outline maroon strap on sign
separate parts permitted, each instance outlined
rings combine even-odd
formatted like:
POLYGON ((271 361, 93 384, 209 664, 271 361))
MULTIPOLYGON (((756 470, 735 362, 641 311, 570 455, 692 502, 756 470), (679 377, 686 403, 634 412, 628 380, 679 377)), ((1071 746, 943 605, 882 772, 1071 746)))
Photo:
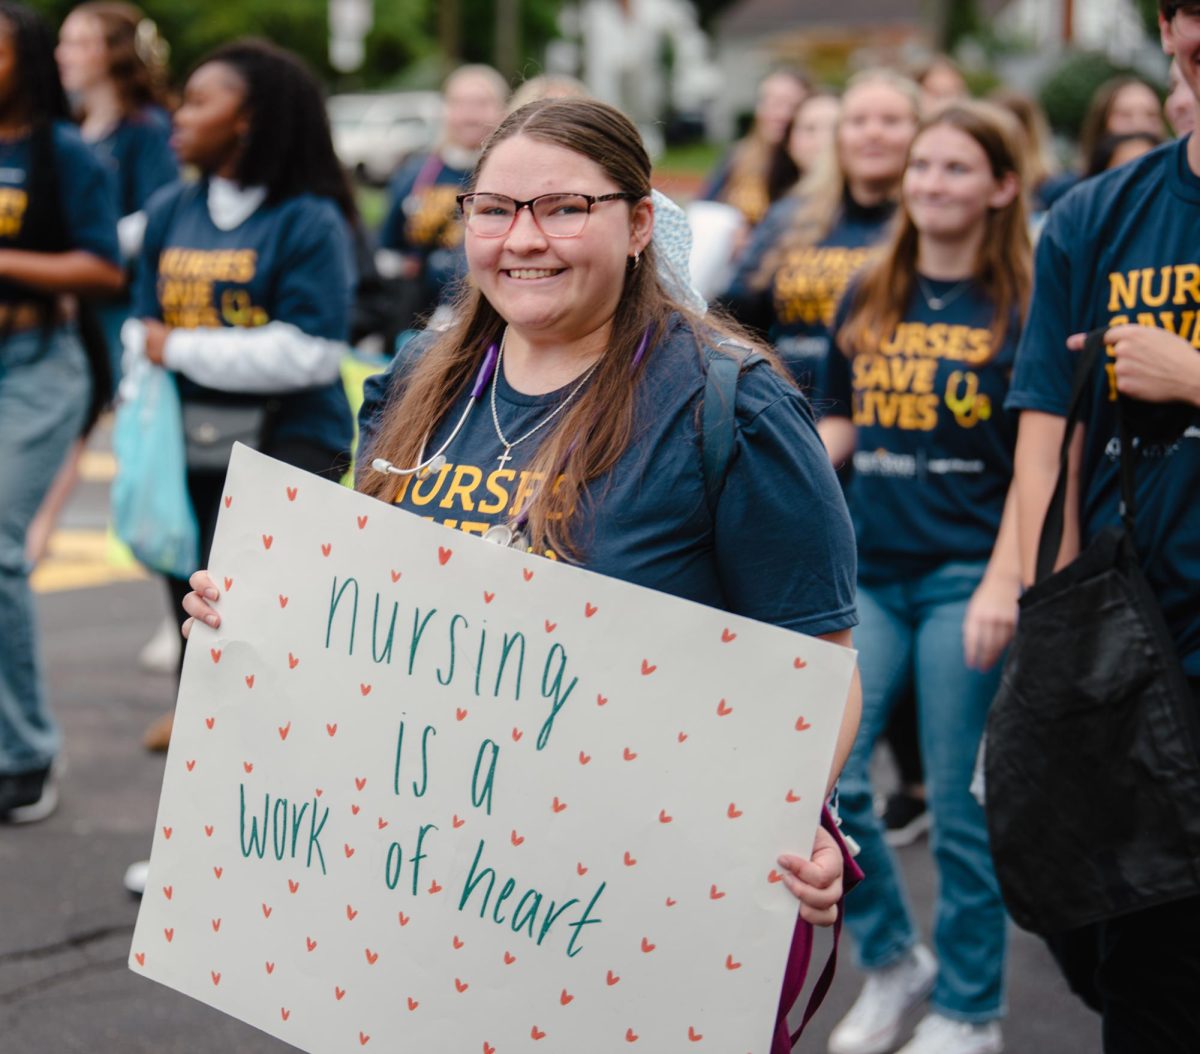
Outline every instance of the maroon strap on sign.
POLYGON ((841 850, 843 861, 843 896, 838 905, 838 913, 833 928, 833 944, 825 965, 812 990, 799 1028, 789 1035, 787 1018, 801 992, 806 979, 813 946, 813 926, 798 917, 786 968, 771 1054, 788 1054, 823 1001, 831 986, 836 969, 837 955, 844 915, 844 896, 864 878, 863 873, 854 860, 842 836, 827 807, 822 807, 821 824, 830 833, 841 850))

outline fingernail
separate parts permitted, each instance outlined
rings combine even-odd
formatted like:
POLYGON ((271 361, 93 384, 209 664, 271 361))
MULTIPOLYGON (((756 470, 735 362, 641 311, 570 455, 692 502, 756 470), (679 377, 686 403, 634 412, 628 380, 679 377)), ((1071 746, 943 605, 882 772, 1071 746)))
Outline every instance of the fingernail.
POLYGON ((219 621, 218 617, 214 614, 215 615, 209 615, 204 618, 207 624, 214 628, 218 627, 219 621))
POLYGON ((215 588, 209 588, 205 590, 204 596, 209 600, 214 600, 218 599, 218 594, 215 588))

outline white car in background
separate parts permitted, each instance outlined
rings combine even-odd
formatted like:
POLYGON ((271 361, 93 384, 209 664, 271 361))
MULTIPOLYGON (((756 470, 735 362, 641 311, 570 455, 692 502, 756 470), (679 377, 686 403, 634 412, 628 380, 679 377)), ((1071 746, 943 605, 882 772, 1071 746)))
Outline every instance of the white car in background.
POLYGON ((384 185, 401 162, 412 154, 432 147, 439 130, 442 106, 439 93, 431 91, 346 94, 330 96, 327 103, 334 148, 340 160, 359 180, 376 185, 384 185))

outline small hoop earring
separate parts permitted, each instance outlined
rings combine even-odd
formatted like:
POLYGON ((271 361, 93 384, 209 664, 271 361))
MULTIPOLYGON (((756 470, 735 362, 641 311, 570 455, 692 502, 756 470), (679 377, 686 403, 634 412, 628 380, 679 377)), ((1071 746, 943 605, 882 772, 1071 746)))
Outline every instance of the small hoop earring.
POLYGON ((627 271, 631 273, 637 270, 640 264, 640 252, 635 251, 634 256, 627 258, 627 271))

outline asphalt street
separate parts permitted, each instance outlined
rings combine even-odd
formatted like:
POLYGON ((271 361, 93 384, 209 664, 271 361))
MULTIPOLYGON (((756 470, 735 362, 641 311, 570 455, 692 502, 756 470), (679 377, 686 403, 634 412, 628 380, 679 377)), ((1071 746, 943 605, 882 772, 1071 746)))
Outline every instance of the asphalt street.
MULTIPOLYGON (((0 1054, 85 1051, 89 1054, 277 1052, 291 1047, 130 972, 125 966, 138 903, 121 888, 126 865, 148 854, 164 760, 141 750, 141 731, 171 704, 174 679, 138 670, 135 655, 167 611, 163 587, 128 567, 111 567, 104 535, 110 467, 101 434, 87 466, 87 477, 69 505, 51 560, 38 572, 38 602, 44 654, 53 706, 67 737, 61 808, 48 822, 23 828, 0 827, 0 1054)), ((1012 928, 1007 975, 1009 1014, 1005 1027, 1006 1050, 1019 1054, 1083 1054, 1100 1049, 1098 1021, 1069 994, 1039 940, 1012 928)), ((847 941, 832 992, 796 1050, 823 1052, 829 1031, 854 999, 861 983, 847 941)), ((925 933, 929 932, 935 883, 926 840, 900 852, 914 907, 925 933)), ((817 947, 816 966, 823 962, 826 936, 817 947)))

